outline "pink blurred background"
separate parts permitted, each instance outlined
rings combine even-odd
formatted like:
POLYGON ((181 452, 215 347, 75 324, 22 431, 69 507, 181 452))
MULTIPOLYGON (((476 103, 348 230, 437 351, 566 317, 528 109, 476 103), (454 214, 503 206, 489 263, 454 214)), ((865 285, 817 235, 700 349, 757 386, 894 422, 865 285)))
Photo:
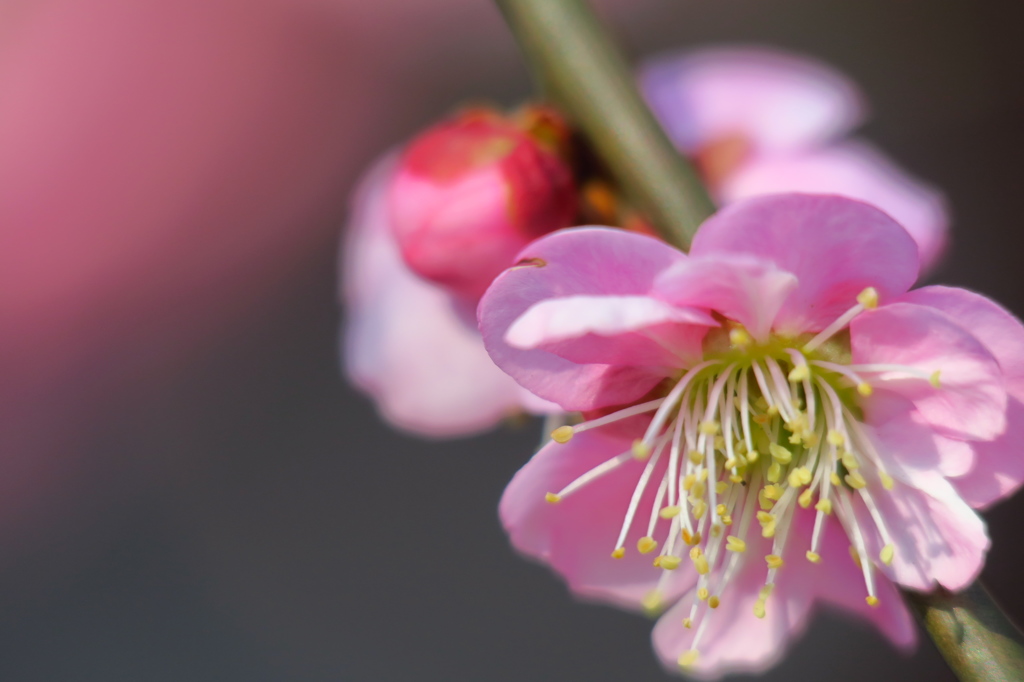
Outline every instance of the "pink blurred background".
MULTIPOLYGON (((337 373, 333 261, 349 188, 373 157, 468 98, 512 104, 529 93, 529 81, 495 8, 483 0, 10 0, 0 6, 0 680, 148 680, 623 679, 662 679, 646 646, 647 623, 609 610, 575 606, 547 573, 512 557, 492 512, 503 484, 527 456, 535 437, 531 429, 448 444, 424 444, 392 433, 377 421, 368 402, 345 387, 337 373)), ((1013 2, 756 0, 621 0, 599 3, 636 55, 721 40, 766 43, 813 54, 846 71, 863 85, 875 109, 865 134, 914 172, 948 191, 955 214, 954 249, 938 279, 983 291, 1022 315, 1024 294, 1017 254, 1024 245, 1016 199, 1024 179, 1024 50, 1014 33, 1024 14, 1013 2)), ((950 679, 929 647, 909 662, 890 652, 876 636, 833 619, 814 632, 774 675, 797 678, 861 679, 863 657, 874 657, 877 679, 950 679)), ((1024 617, 1024 595, 1016 580, 1024 560, 1015 529, 1024 504, 1016 500, 991 514, 995 547, 986 577, 1012 613, 1024 617)))

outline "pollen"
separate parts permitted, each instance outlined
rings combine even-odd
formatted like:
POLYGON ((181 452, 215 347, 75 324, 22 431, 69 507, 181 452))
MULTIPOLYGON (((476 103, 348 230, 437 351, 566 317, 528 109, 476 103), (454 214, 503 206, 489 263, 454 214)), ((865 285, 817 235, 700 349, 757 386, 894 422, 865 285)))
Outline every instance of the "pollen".
POLYGON ((611 557, 615 559, 622 559, 625 555, 625 547, 618 547, 611 553, 611 557))
POLYGON ((790 472, 788 478, 788 482, 791 487, 797 487, 809 484, 813 478, 812 473, 807 467, 800 467, 790 472))
POLYGON ((851 488, 858 490, 864 488, 866 485, 866 481, 859 471, 853 471, 844 477, 844 479, 851 488))
POLYGON ((937 370, 931 374, 929 378, 929 381, 933 387, 937 389, 941 388, 941 384, 940 379, 941 370, 937 370))
POLYGON ((837 473, 834 471, 830 473, 830 480, 833 485, 838 487, 842 485, 842 481, 837 473))
POLYGON ((726 539, 727 544, 726 549, 733 552, 740 553, 744 552, 746 548, 746 544, 745 541, 738 537, 730 535, 726 539))
POLYGON ((763 489, 764 493, 768 498, 772 500, 777 501, 782 497, 783 493, 783 489, 779 486, 773 484, 767 486, 763 489))
POLYGON ((710 595, 709 591, 706 587, 702 587, 698 589, 697 595, 699 600, 704 601, 708 600, 710 595))
POLYGON ((717 596, 711 596, 708 601, 708 604, 711 609, 717 609, 720 604, 720 598, 717 596))
POLYGON ((773 569, 777 569, 782 567, 783 563, 783 559, 777 555, 771 554, 764 557, 769 568, 773 569))
POLYGON ((844 452, 841 457, 841 461, 846 468, 851 472, 861 467, 856 457, 852 453, 848 452, 844 452))
POLYGON ((659 542, 648 536, 640 538, 637 542, 637 549, 642 554, 648 554, 657 548, 659 542))
POLYGON ((753 608, 753 612, 756 617, 760 619, 764 618, 766 614, 765 601, 760 599, 755 602, 755 604, 753 608))
POLYGON ((832 510, 832 504, 831 500, 827 499, 822 499, 815 505, 815 509, 827 515, 831 514, 832 510))
POLYGON ((774 459, 778 461, 781 464, 789 464, 792 459, 792 452, 786 448, 776 443, 769 443, 769 451, 774 459))
POLYGON ((708 561, 705 556, 702 555, 692 560, 699 575, 706 575, 710 570, 710 566, 708 561))
POLYGON ((821 555, 812 551, 806 551, 806 558, 811 562, 817 564, 821 562, 821 555))
POLYGON ((869 383, 865 382, 861 382, 857 384, 857 391, 861 396, 866 397, 873 395, 873 388, 869 383))
POLYGON ((729 333, 729 337, 730 345, 737 348, 742 348, 750 345, 753 340, 746 330, 739 328, 734 328, 729 333))
POLYGON ((728 509, 725 504, 718 504, 716 507, 716 513, 719 517, 723 516, 727 513, 728 509))
POLYGON ((719 481, 715 486, 716 493, 723 494, 727 491, 728 487, 728 483, 725 481, 719 481))
POLYGON ((690 668, 695 665, 699 657, 699 652, 695 649, 691 649, 679 656, 678 663, 681 668, 690 668))
POLYGON ((545 501, 551 504, 557 504, 561 501, 561 497, 557 494, 549 492, 545 494, 545 501))
POLYGON ((879 556, 880 560, 886 565, 891 565, 894 558, 895 548, 893 544, 888 544, 881 549, 879 556))
POLYGON ((695 465, 699 465, 703 463, 704 459, 704 454, 697 450, 690 450, 688 454, 689 460, 695 465))
POLYGON ((805 509, 809 507, 812 501, 813 495, 813 488, 807 488, 802 492, 798 498, 798 502, 801 507, 805 509))
POLYGON ((871 310, 877 308, 879 301, 879 295, 877 290, 873 287, 866 287, 857 297, 857 301, 867 309, 871 310))
POLYGON ((569 442, 575 434, 574 430, 572 426, 564 425, 553 430, 550 435, 555 442, 563 444, 569 442))
POLYGON ((678 505, 663 507, 659 512, 659 516, 663 519, 671 519, 679 515, 681 511, 681 507, 678 505))
POLYGON ((682 623, 684 627, 688 629, 692 629, 693 623, 692 619, 688 617, 683 619, 682 623))
POLYGON ((719 434, 721 429, 720 424, 715 421, 702 421, 699 426, 699 432, 704 435, 709 435, 713 436, 719 434))
POLYGON ((663 569, 671 571, 677 569, 681 563, 681 558, 674 556, 662 556, 658 565, 663 569))
POLYGON ((875 595, 870 595, 865 598, 867 604, 872 607, 877 607, 879 604, 879 600, 875 595))
POLYGON ((780 481, 782 471, 781 466, 778 462, 773 462, 769 467, 766 476, 769 481, 773 483, 780 481))
POLYGON ((791 382, 800 382, 809 378, 810 376, 810 371, 807 364, 799 364, 790 371, 787 378, 791 382))
POLYGON ((639 460, 645 460, 650 456, 651 452, 650 446, 642 440, 635 440, 632 445, 631 450, 634 457, 639 460))
POLYGON ((845 441, 845 437, 840 431, 833 429, 829 429, 827 436, 827 440, 831 445, 840 446, 844 445, 845 441))

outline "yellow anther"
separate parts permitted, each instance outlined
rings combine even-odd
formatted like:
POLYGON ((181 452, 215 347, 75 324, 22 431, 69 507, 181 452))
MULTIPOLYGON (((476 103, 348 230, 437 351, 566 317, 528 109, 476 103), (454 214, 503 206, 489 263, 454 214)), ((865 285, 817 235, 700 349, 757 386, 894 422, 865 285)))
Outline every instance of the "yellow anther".
POLYGON ((777 555, 771 554, 764 557, 769 568, 773 569, 777 569, 782 567, 783 563, 783 559, 777 555))
POLYGON ((725 441, 724 436, 718 435, 714 437, 713 443, 716 450, 723 451, 725 450, 725 441))
POLYGON ((545 494, 545 501, 551 504, 556 504, 561 501, 561 497, 554 493, 549 492, 545 494))
POLYGON ((615 559, 622 559, 625 555, 625 547, 618 547, 611 553, 611 557, 615 559))
POLYGON ((929 378, 929 381, 933 387, 937 389, 941 388, 940 377, 941 370, 937 370, 931 374, 929 378))
POLYGON ((734 483, 740 484, 744 480, 742 476, 738 474, 732 474, 729 476, 729 480, 734 483))
POLYGON ((788 477, 789 486, 794 488, 809 484, 813 478, 810 470, 805 467, 800 467, 791 471, 788 477))
POLYGON ((658 547, 658 542, 649 536, 645 536, 640 538, 637 542, 637 549, 642 554, 648 554, 658 547))
POLYGON ((702 469, 698 475, 698 480, 702 482, 706 482, 709 476, 709 469, 702 469))
POLYGON ((792 458, 792 454, 790 450, 776 443, 769 443, 769 451, 774 459, 778 461, 781 464, 787 464, 791 462, 792 458))
POLYGON ((725 461, 724 466, 725 469, 732 469, 736 467, 739 463, 735 457, 731 457, 725 461))
POLYGON ((873 309, 877 307, 879 302, 879 298, 878 291, 873 287, 866 287, 857 297, 857 301, 867 309, 873 309))
POLYGON ((801 507, 805 509, 809 507, 812 501, 813 495, 813 488, 807 488, 799 495, 798 499, 798 503, 801 507))
POLYGON ((708 421, 704 421, 699 424, 699 433, 706 435, 716 435, 720 433, 720 425, 717 421, 709 420, 708 421))
POLYGON ((878 597, 870 595, 865 598, 867 604, 872 607, 877 607, 879 603, 878 597))
POLYGON ((728 514, 724 514, 721 518, 722 523, 726 526, 732 525, 733 521, 732 517, 728 514))
POLYGON ((746 458, 748 463, 752 464, 756 462, 759 458, 759 454, 757 450, 753 449, 746 453, 746 458))
POLYGON ((725 481, 718 481, 715 486, 716 492, 719 494, 723 494, 727 491, 728 487, 728 483, 725 481))
POLYGON ((880 560, 886 565, 891 565, 894 558, 895 548, 893 544, 888 544, 882 548, 879 555, 880 560))
POLYGON ((774 588, 774 583, 767 583, 760 589, 759 594, 759 598, 762 600, 767 600, 773 592, 774 588))
POLYGON ((806 558, 811 562, 816 564, 821 562, 821 557, 819 554, 812 551, 806 551, 806 558))
POLYGON ((689 552, 690 559, 695 559, 703 555, 703 550, 698 546, 693 546, 689 552))
POLYGON ((815 505, 815 509, 827 515, 832 513, 832 504, 831 500, 827 499, 822 499, 815 505))
POLYGON ((805 434, 803 440, 805 445, 808 449, 812 449, 817 446, 820 441, 820 436, 816 433, 812 433, 808 434, 805 434))
POLYGON ((869 383, 865 382, 860 382, 857 386, 857 392, 862 396, 867 397, 873 395, 873 388, 869 383))
POLYGON ((574 435, 574 430, 572 426, 564 425, 553 430, 550 435, 553 440, 563 444, 569 442, 574 435))
POLYGON ((681 511, 681 507, 678 505, 663 507, 659 512, 659 516, 664 519, 670 519, 675 517, 679 515, 681 511))
POLYGON ((718 504, 716 507, 716 514, 720 517, 727 513, 728 510, 725 504, 718 504))
POLYGON ((696 480, 696 476, 692 473, 686 475, 683 480, 683 490, 689 492, 692 488, 696 480))
POLYGON ((767 471, 766 477, 770 482, 774 483, 779 481, 781 477, 782 472, 781 465, 777 462, 772 462, 767 471))
POLYGON ((705 601, 709 598, 710 594, 709 590, 705 587, 698 588, 697 596, 701 601, 705 601))
POLYGON ((638 439, 633 442, 631 449, 634 458, 641 460, 645 460, 651 455, 651 447, 643 441, 638 439))
POLYGON ((746 546, 745 541, 738 537, 730 535, 726 539, 727 544, 725 548, 729 551, 740 553, 745 552, 746 546))
POLYGON ((733 328, 729 333, 729 339, 731 346, 740 348, 748 346, 752 343, 752 339, 748 332, 741 328, 733 328))
POLYGON ((708 604, 711 609, 717 609, 720 604, 720 598, 717 596, 711 596, 708 601, 708 604))
POLYGON ((859 471, 853 471, 844 477, 849 486, 854 489, 862 489, 867 485, 866 481, 859 471))
POLYGON ((697 450, 690 450, 688 453, 688 457, 691 462, 695 465, 701 465, 704 461, 704 454, 697 450))
POLYGON ((681 561, 681 557, 671 556, 662 556, 658 565, 665 570, 674 570, 679 567, 681 561))
POLYGON ((773 404, 773 405, 768 406, 765 412, 769 417, 775 417, 779 415, 780 411, 777 405, 773 404))
POLYGON ((888 490, 892 490, 894 486, 894 479, 890 475, 883 471, 879 473, 879 477, 882 485, 884 489, 888 490))
POLYGON ((700 556, 693 560, 695 568, 700 575, 705 575, 710 572, 710 567, 707 558, 704 556, 700 556))
POLYGON ((862 568, 862 565, 860 555, 858 551, 852 544, 849 548, 849 551, 851 558, 858 567, 858 568, 862 568))
POLYGON ((763 491, 768 498, 772 500, 777 501, 782 497, 784 491, 780 486, 771 484, 764 487, 763 491))
POLYGON ((699 657, 699 652, 695 649, 691 649, 679 656, 678 661, 679 666, 685 669, 690 668, 695 665, 699 657))
POLYGON ((776 523, 774 521, 768 524, 764 524, 762 527, 762 537, 766 538, 770 538, 774 537, 776 530, 776 523))
POLYGON ((720 537, 723 531, 722 526, 718 524, 714 524, 710 530, 710 535, 713 537, 720 537))
POLYGON ((662 610, 664 603, 663 595, 657 590, 652 590, 645 595, 641 602, 641 604, 647 613, 651 614, 655 614, 662 610))
POLYGON ((683 535, 684 542, 689 545, 692 546, 698 545, 701 541, 702 537, 700 532, 695 532, 691 535, 688 531, 684 530, 683 535))
POLYGON ((804 364, 799 364, 792 369, 788 374, 788 380, 791 382, 800 382, 810 377, 810 373, 808 365, 804 364))
POLYGON ((697 480, 690 489, 691 497, 699 499, 703 497, 706 491, 706 487, 705 483, 701 480, 697 480))
POLYGON ((707 510, 707 504, 703 500, 699 500, 692 504, 692 512, 695 519, 701 519, 706 514, 707 510))
POLYGON ((842 446, 845 442, 845 436, 840 431, 833 429, 829 429, 827 436, 827 442, 832 445, 837 446, 842 446))
POLYGON ((775 517, 771 514, 767 512, 763 511, 758 511, 756 514, 756 518, 762 525, 771 522, 775 522, 775 517))
POLYGON ((684 618, 682 622, 685 628, 690 629, 692 629, 693 623, 692 619, 688 617, 684 618))
POLYGON ((843 483, 837 473, 833 471, 830 474, 830 479, 831 483, 835 486, 839 486, 843 483))
POLYGON ((843 465, 847 470, 852 471, 860 468, 860 464, 853 453, 847 451, 842 454, 840 459, 843 465))
POLYGON ((760 619, 764 618, 766 614, 765 602, 762 600, 757 600, 753 608, 753 612, 756 617, 760 619))
POLYGON ((760 507, 764 510, 770 510, 774 506, 774 502, 765 492, 763 488, 758 494, 758 500, 760 507))
POLYGON ((654 559, 653 562, 653 566, 656 567, 660 567, 661 565, 662 556, 659 555, 659 556, 654 559))

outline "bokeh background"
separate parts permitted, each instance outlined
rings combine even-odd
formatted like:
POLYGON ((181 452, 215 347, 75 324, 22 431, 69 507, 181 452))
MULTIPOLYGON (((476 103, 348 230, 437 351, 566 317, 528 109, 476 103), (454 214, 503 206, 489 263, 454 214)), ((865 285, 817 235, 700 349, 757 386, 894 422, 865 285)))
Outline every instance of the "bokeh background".
MULTIPOLYGON (((0 681, 89 682, 490 680, 661 680, 642 618, 575 602, 546 570, 517 559, 507 545, 494 511, 501 489, 536 443, 536 424, 452 443, 422 442, 390 431, 337 372, 336 244, 353 181, 375 156, 467 99, 512 104, 529 94, 529 78, 495 8, 482 0, 7 0, 0 4, 0 681)), ((1011 0, 607 0, 599 5, 635 56, 721 41, 776 45, 822 57, 859 80, 874 107, 864 134, 911 170, 947 190, 955 213, 955 248, 935 279, 981 291, 1024 316, 1022 189, 1024 185, 1024 4, 1011 0)), ((768 680, 952 680, 929 643, 908 660, 858 624, 825 613, 768 680)), ((984 578, 1011 614, 1024 621, 1022 497, 989 513, 994 546, 984 578)))

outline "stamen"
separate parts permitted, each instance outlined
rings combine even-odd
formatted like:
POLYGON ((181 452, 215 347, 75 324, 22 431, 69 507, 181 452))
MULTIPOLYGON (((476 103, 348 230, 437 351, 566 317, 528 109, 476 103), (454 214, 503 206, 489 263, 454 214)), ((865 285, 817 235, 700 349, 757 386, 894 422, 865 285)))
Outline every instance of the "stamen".
POLYGON ((811 352, 849 324, 854 318, 866 309, 877 306, 878 298, 877 292, 872 287, 868 287, 857 296, 858 303, 838 318, 803 346, 802 350, 806 353, 811 352))

